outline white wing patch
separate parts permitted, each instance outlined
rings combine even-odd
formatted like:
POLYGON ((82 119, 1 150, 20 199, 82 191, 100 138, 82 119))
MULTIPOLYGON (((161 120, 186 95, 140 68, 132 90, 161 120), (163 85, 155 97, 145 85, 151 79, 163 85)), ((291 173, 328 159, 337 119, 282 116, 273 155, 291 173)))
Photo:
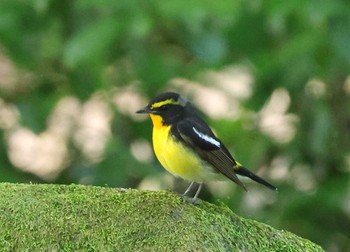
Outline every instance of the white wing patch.
POLYGON ((207 135, 200 132, 194 127, 192 127, 195 133, 202 139, 218 147, 220 147, 220 142, 213 138, 207 135))

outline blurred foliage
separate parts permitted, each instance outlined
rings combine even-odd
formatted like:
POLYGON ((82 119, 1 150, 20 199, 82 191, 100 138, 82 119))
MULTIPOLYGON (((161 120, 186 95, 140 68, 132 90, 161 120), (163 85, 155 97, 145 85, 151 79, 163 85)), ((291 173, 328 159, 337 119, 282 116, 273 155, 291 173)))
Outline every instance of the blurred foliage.
MULTIPOLYGON (((253 95, 240 104, 246 113, 235 119, 208 119, 220 136, 246 166, 256 171, 260 168, 262 174, 279 187, 278 195, 262 192, 262 187, 251 185, 253 195, 263 194, 265 204, 256 207, 250 203, 251 197, 232 186, 230 193, 222 199, 238 213, 262 220, 280 229, 286 229, 320 244, 328 251, 344 251, 350 247, 350 187, 349 183, 350 149, 350 5, 347 1, 304 0, 286 2, 278 1, 164 1, 60 0, 0 1, 0 150, 0 181, 20 182, 82 183, 123 187, 137 187, 144 179, 163 172, 156 161, 141 162, 135 159, 130 147, 138 139, 151 140, 151 121, 135 121, 136 117, 121 110, 115 101, 116 95, 130 89, 145 101, 170 85, 173 79, 180 78, 198 82, 205 88, 217 88, 205 78, 206 71, 221 71, 228 66, 241 65, 249 68, 254 78, 253 95), (65 97, 73 97, 83 112, 90 100, 97 96, 103 99, 111 113, 110 134, 106 130, 102 157, 90 160, 80 145, 74 132, 80 126, 74 125, 65 140, 68 150, 66 161, 53 176, 42 176, 32 170, 23 168, 11 158, 11 134, 20 127, 31 130, 33 136, 44 137, 54 110, 65 97), (286 143, 277 142, 260 130, 254 119, 268 102, 275 90, 283 90, 291 100, 287 112, 295 117, 296 134, 286 143), (18 120, 7 127, 5 106, 18 120), (288 170, 284 176, 279 176, 278 162, 284 163, 288 170)), ((202 197, 215 202, 218 197, 207 191, 202 197)))

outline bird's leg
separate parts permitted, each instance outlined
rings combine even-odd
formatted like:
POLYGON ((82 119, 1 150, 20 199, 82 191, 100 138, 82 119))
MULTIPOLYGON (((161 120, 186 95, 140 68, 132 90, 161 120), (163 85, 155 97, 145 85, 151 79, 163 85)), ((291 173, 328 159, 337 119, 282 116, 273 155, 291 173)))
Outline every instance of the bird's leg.
POLYGON ((191 183, 184 193, 183 192, 182 196, 185 196, 189 193, 193 186, 195 182, 191 182, 191 183))
POLYGON ((199 186, 192 200, 191 199, 192 203, 195 203, 202 188, 202 183, 199 183, 199 186))

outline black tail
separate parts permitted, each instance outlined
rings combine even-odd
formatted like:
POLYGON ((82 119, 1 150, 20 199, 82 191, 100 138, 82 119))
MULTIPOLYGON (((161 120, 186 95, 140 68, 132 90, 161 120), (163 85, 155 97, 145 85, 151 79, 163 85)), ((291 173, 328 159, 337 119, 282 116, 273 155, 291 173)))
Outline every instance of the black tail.
POLYGON ((277 189, 277 188, 266 181, 253 173, 244 167, 243 166, 239 166, 235 171, 237 174, 248 177, 256 182, 261 184, 264 185, 272 190, 276 191, 277 189))

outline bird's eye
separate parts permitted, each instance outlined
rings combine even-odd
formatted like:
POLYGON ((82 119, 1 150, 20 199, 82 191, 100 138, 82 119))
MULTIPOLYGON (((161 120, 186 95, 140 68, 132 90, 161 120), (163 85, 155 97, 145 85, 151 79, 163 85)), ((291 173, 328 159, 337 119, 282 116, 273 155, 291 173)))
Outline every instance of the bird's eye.
POLYGON ((162 106, 158 108, 162 111, 164 111, 168 110, 169 106, 167 105, 162 105, 162 106))

